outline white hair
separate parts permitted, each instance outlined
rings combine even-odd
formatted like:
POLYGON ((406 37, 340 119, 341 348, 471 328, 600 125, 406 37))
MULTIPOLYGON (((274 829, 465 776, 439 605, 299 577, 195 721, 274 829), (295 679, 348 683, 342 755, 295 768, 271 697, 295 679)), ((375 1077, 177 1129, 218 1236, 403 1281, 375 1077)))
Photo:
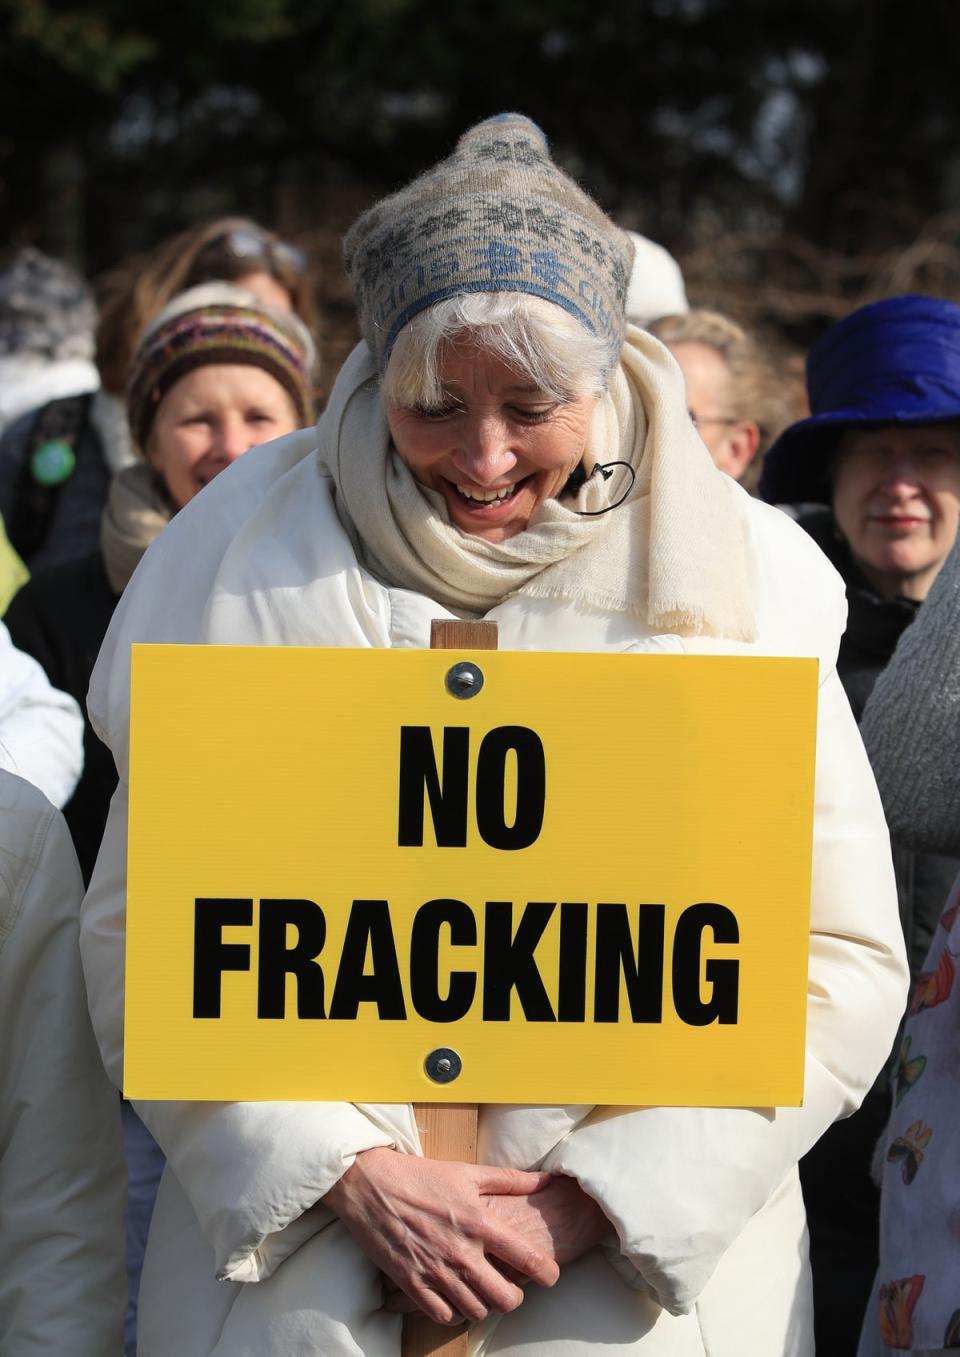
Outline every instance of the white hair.
POLYGON ((603 392, 607 386, 609 351, 607 340, 588 331, 585 326, 556 304, 536 296, 518 292, 473 293, 460 294, 441 301, 419 313, 398 334, 384 374, 382 388, 386 400, 403 407, 435 406, 445 397, 439 371, 443 349, 465 342, 474 344, 532 382, 538 388, 562 400, 603 392))

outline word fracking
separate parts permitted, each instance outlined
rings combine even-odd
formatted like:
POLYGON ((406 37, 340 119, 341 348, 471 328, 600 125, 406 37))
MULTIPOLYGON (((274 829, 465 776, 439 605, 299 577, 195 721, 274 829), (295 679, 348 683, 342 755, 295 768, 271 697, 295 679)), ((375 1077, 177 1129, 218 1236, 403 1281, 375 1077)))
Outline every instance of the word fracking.
MULTIPOLYGON (((466 902, 453 898, 435 898, 420 905, 413 916, 407 953, 402 958, 388 900, 355 898, 348 911, 342 942, 325 968, 323 956, 328 930, 324 908, 310 899, 259 899, 255 995, 250 984, 249 1004, 260 1020, 285 1018, 289 977, 294 981, 298 1019, 356 1021, 362 1005, 375 1006, 379 1020, 404 1022, 411 1008, 420 1018, 437 1023, 458 1022, 478 1007, 482 1022, 503 1023, 521 1018, 528 1023, 618 1023, 623 993, 633 1024, 661 1024, 667 987, 676 1017, 689 1026, 737 1024, 739 961, 734 955, 705 956, 705 948, 739 943, 739 928, 732 910, 713 902, 692 903, 680 913, 669 937, 664 904, 641 903, 631 913, 624 902, 599 902, 592 911, 584 901, 529 901, 515 914, 513 901, 485 901, 481 918, 466 902), (541 947, 549 926, 554 928, 556 945, 541 947), (456 950, 458 963, 446 960, 456 950)), ((253 968, 251 943, 224 939, 224 930, 253 929, 253 898, 195 898, 193 1016, 198 1019, 220 1018, 225 972, 250 973, 253 968)))

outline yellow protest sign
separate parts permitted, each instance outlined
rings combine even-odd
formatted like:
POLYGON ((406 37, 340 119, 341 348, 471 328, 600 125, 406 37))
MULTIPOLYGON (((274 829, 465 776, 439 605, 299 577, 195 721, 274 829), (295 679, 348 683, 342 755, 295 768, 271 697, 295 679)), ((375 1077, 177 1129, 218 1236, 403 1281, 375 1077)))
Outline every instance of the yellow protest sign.
POLYGON ((802 1096, 817 675, 816 660, 684 656, 234 647, 135 646, 133 654, 126 1000, 126 1094, 143 1098, 738 1105, 798 1104, 802 1096))

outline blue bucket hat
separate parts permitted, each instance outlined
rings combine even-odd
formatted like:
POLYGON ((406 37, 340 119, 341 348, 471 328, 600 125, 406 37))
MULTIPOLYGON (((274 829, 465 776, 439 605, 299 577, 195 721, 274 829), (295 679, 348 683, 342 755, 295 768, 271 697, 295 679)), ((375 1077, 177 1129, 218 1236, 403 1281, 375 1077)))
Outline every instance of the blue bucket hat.
POLYGON ((807 384, 811 415, 787 428, 767 452, 758 489, 760 497, 770 503, 831 502, 829 459, 842 432, 848 428, 897 424, 918 425, 960 420, 960 306, 941 299, 904 295, 863 306, 831 327, 812 348, 807 359, 807 384))

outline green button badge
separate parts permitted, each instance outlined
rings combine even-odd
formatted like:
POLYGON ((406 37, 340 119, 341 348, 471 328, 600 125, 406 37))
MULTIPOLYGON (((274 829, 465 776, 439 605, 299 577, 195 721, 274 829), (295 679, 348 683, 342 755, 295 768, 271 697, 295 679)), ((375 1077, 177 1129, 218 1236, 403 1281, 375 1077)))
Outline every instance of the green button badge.
POLYGON ((75 468, 76 460, 72 447, 63 440, 48 440, 37 448, 31 458, 31 471, 34 478, 40 485, 47 487, 55 487, 64 483, 70 476, 75 468))

